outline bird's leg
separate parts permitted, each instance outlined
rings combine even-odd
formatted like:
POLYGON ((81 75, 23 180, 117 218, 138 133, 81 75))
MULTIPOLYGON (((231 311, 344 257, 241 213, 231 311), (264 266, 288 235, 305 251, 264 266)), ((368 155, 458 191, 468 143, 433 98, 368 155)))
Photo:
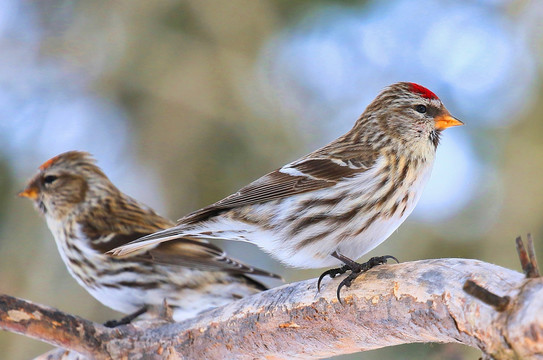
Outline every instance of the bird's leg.
POLYGON ((392 259, 399 263, 399 262, 394 256, 388 255, 370 258, 366 263, 358 263, 336 251, 334 251, 331 255, 346 264, 340 268, 336 268, 325 271, 319 278, 318 283, 318 289, 320 292, 320 284, 322 279, 327 275, 328 275, 332 278, 349 270, 352 271, 345 279, 341 281, 337 289, 337 297, 339 302, 342 303, 340 293, 343 286, 350 287, 353 281, 361 274, 378 265, 385 264, 388 259, 392 259))
POLYGON ((107 321, 103 324, 105 327, 112 328, 122 325, 124 325, 128 324, 133 320, 139 316, 147 312, 147 308, 148 307, 144 306, 143 307, 139 309, 133 313, 126 316, 118 320, 111 320, 107 321))

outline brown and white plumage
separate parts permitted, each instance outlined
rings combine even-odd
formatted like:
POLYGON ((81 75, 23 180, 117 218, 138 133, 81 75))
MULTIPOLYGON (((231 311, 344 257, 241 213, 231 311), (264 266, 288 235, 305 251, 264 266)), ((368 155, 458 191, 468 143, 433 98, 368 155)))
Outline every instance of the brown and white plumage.
POLYGON ((339 265, 342 261, 332 255, 337 253, 352 259, 357 259, 385 240, 406 218, 414 208, 430 175, 441 130, 448 127, 463 124, 450 115, 437 96, 427 89, 414 83, 397 83, 386 88, 367 108, 349 132, 325 146, 264 176, 224 199, 181 218, 175 226, 148 236, 113 250, 112 254, 123 255, 147 249, 181 237, 196 239, 225 239, 253 242, 284 263, 294 267, 311 268, 339 265))
POLYGON ((182 238, 121 259, 105 254, 109 250, 141 237, 174 226, 173 222, 157 214, 153 210, 119 191, 97 166, 89 154, 77 151, 71 151, 57 156, 45 162, 20 195, 32 199, 39 210, 45 217, 48 225, 53 234, 61 256, 71 274, 88 292, 105 305, 124 313, 131 313, 144 306, 159 306, 165 300, 173 309, 173 316, 176 321, 193 316, 202 311, 266 289, 261 284, 245 275, 278 276, 242 263, 229 257, 219 248, 202 240, 186 239, 182 238))

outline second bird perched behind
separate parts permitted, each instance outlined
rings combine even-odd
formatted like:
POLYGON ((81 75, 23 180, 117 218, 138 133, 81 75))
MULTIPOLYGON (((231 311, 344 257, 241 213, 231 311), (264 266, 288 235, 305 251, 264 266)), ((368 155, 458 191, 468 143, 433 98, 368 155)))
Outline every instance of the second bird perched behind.
POLYGON ((165 300, 173 311, 173 319, 178 321, 194 316, 203 311, 267 289, 262 284, 246 276, 246 274, 274 277, 278 276, 242 263, 227 256, 220 248, 201 240, 180 239, 154 248, 150 251, 120 259, 104 254, 109 250, 145 235, 174 226, 173 222, 157 214, 151 209, 124 194, 114 186, 87 152, 71 151, 57 156, 41 165, 38 174, 31 179, 25 189, 18 195, 30 198, 44 216, 53 235, 61 256, 71 275, 94 297, 108 307, 126 314, 134 313, 139 314, 152 307, 161 306, 165 300))
MULTIPOLYGON (((244 241, 254 243, 287 265, 303 268, 315 268, 345 264, 337 273, 331 272, 331 276, 349 269, 355 275, 366 269, 353 261, 370 251, 390 236, 413 210, 430 175, 442 129, 463 124, 450 115, 439 98, 431 91, 417 84, 403 82, 394 84, 384 89, 366 109, 349 132, 329 144, 262 177, 224 199, 181 218, 176 225, 113 250, 113 254, 120 256, 149 249, 180 237, 195 239, 222 239, 244 241)), ((386 261, 386 257, 380 257, 376 263, 386 261)))

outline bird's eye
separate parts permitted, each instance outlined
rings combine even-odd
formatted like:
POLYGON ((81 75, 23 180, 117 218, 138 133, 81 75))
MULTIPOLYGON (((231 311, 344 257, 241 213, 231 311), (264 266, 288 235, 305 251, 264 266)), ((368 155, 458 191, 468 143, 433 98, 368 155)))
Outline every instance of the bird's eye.
POLYGON ((51 175, 49 175, 45 177, 43 181, 44 181, 45 184, 50 184, 54 182, 56 179, 57 181, 57 176, 51 175))
POLYGON ((427 109, 425 105, 417 105, 415 108, 416 111, 420 113, 426 113, 427 109))

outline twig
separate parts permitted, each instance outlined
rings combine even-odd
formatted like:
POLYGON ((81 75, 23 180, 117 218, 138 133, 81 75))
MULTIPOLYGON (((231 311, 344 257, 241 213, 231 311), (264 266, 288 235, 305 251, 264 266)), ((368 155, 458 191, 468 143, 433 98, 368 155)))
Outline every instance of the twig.
POLYGON ((533 241, 531 234, 528 234, 527 239, 527 250, 525 247, 521 237, 520 236, 516 238, 516 246, 519 257, 523 271, 527 278, 536 278, 540 277, 540 274, 535 253, 533 241))
POLYGON ((528 276, 528 277, 533 278, 541 277, 535 253, 535 248, 533 240, 531 233, 527 233, 527 248, 528 256, 530 260, 532 270, 528 276))
POLYGON ((467 293, 477 298, 485 303, 494 307, 497 311, 501 312, 506 309, 510 302, 510 296, 499 296, 491 292, 480 286, 471 280, 467 280, 464 285, 463 290, 467 293))

